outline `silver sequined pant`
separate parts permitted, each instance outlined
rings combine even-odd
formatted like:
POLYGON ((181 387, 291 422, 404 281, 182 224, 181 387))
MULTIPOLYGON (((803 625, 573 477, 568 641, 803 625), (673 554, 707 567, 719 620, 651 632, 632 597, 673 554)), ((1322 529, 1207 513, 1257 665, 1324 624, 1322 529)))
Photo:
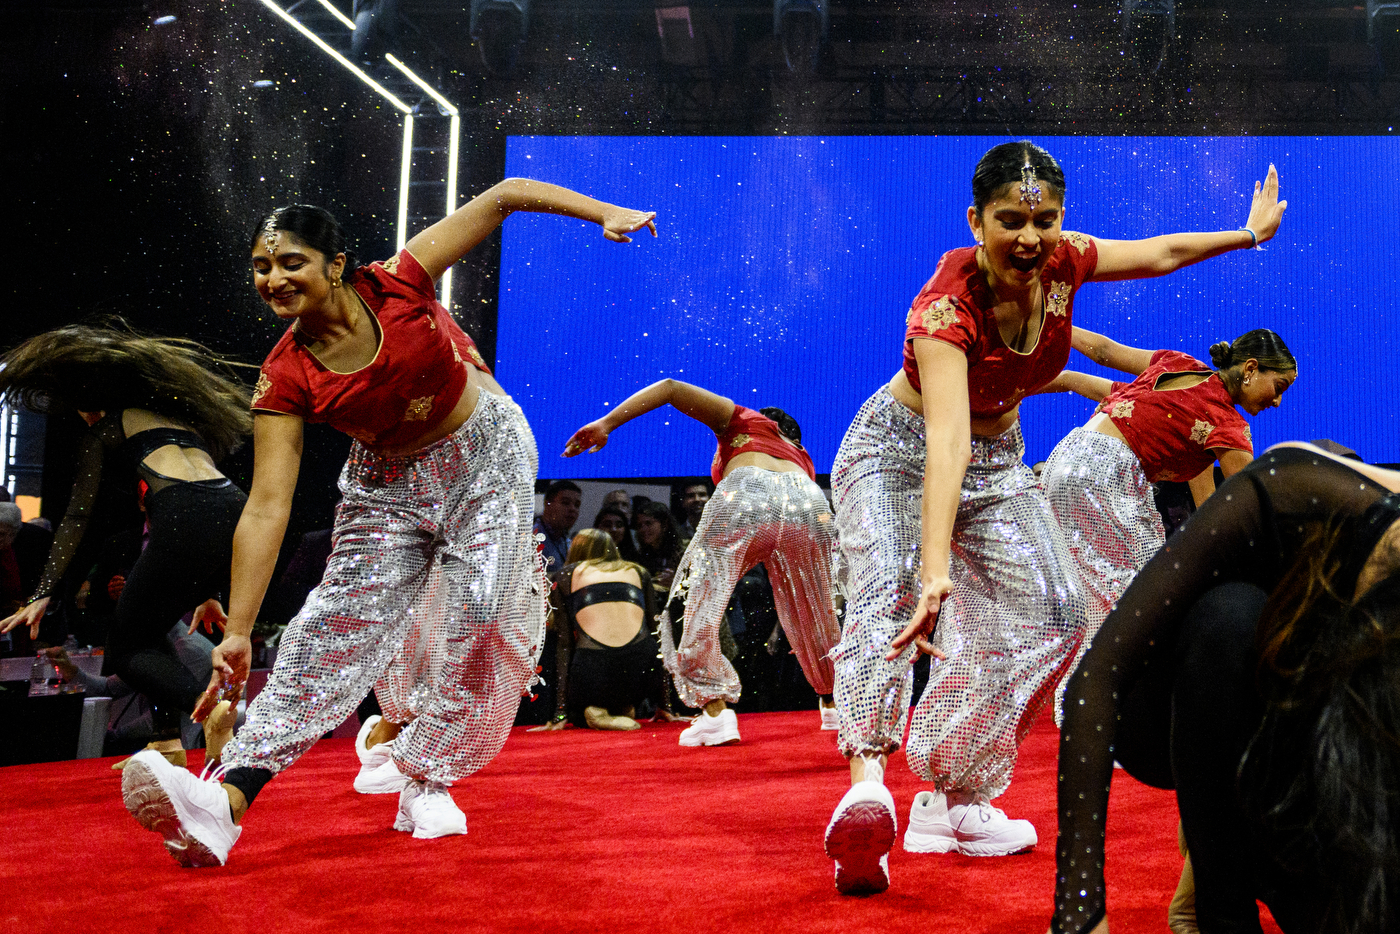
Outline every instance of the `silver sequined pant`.
MULTIPOLYGON (((1099 628, 1134 577, 1163 544, 1165 533, 1149 482, 1136 455, 1122 440, 1080 427, 1074 430, 1054 448, 1041 478, 1080 574, 1085 600, 1084 637, 1068 671, 1074 672, 1099 628)), ((1064 678, 1055 693, 1055 720, 1061 724, 1064 697, 1069 678, 1064 678)))
POLYGON ((832 570, 835 540, 831 511, 820 488, 801 472, 773 472, 757 467, 738 467, 718 484, 702 515, 699 526, 678 567, 667 603, 681 597, 685 604, 683 635, 675 646, 669 616, 663 612, 658 630, 665 666, 673 675, 678 696, 686 706, 699 707, 712 700, 738 701, 741 691, 738 674, 721 652, 719 635, 725 611, 737 582, 749 568, 763 561, 769 571, 778 617, 806 677, 819 695, 832 692, 833 669, 828 654, 841 636, 833 604, 832 570))
POLYGON ((543 640, 547 586, 532 532, 535 476, 538 464, 534 438, 519 407, 509 400, 483 391, 471 418, 452 435, 411 456, 385 459, 356 444, 342 472, 333 549, 324 577, 285 632, 273 674, 248 711, 247 721, 224 754, 227 765, 282 771, 323 735, 343 722, 404 649, 407 656, 424 647, 431 656, 420 668, 435 673, 416 718, 401 731, 392 749, 398 769, 416 779, 450 783, 487 765, 503 745, 526 686, 531 682, 543 640), (436 605, 442 614, 429 622, 408 610, 436 605), (440 595, 424 599, 438 566, 440 595))
MULTIPOLYGON (((1024 448, 1018 425, 994 438, 974 437, 952 537, 952 593, 940 614, 935 638, 948 660, 933 660, 928 687, 914 710, 907 753, 910 768, 942 790, 980 792, 994 798, 1008 786, 1020 743, 1077 649, 1083 609, 1073 562, 1045 496, 1022 459, 1024 448)), ((834 651, 840 750, 847 756, 898 750, 908 709, 915 650, 912 645, 891 662, 883 658, 893 638, 909 623, 920 594, 921 504, 926 454, 924 421, 882 388, 864 404, 844 437, 833 467, 833 492, 850 593, 844 637, 834 651)))

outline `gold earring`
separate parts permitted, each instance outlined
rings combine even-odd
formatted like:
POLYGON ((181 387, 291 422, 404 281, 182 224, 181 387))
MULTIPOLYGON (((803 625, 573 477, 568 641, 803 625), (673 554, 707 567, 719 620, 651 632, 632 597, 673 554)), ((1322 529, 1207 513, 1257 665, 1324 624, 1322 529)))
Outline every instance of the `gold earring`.
POLYGON ((337 289, 341 287, 341 279, 336 279, 331 282, 331 287, 337 289))

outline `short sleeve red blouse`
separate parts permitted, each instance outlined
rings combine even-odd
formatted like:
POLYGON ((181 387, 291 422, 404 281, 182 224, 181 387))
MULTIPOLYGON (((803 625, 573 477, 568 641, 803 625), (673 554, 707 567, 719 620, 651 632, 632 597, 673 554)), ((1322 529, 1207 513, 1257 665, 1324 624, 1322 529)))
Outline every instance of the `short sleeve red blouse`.
POLYGON ((1118 384, 1101 404, 1098 411, 1108 414, 1140 461, 1149 481, 1187 481, 1201 473, 1216 461, 1215 449, 1238 449, 1253 456, 1251 431, 1219 378, 1208 365, 1185 353, 1160 349, 1152 354, 1148 368, 1130 384, 1118 384), (1209 373, 1209 377, 1196 385, 1178 389, 1156 389, 1162 377, 1179 373, 1209 373))
POLYGON ((1011 410, 1026 396, 1052 381, 1066 365, 1071 347, 1073 302, 1076 291, 1093 273, 1097 265, 1097 245, 1088 235, 1065 231, 1041 274, 1045 289, 1045 315, 1037 345, 1025 355, 1009 349, 1002 339, 993 311, 995 300, 978 268, 975 246, 945 252, 932 277, 915 299, 908 316, 902 366, 913 388, 921 390, 912 341, 918 338, 932 338, 952 345, 967 355, 970 411, 973 418, 995 418, 1011 410))
POLYGON ((359 268, 349 282, 379 324, 380 344, 373 361, 351 374, 329 370, 295 338, 295 327, 289 328, 265 360, 252 397, 252 409, 300 416, 308 422, 329 424, 371 447, 404 445, 421 436, 453 410, 465 387, 467 361, 483 372, 490 372, 474 344, 437 300, 432 279, 413 255, 402 249, 394 258, 359 268))
POLYGON ((776 422, 756 411, 737 405, 726 430, 717 436, 718 444, 712 464, 712 481, 717 484, 723 479, 724 471, 734 456, 744 453, 761 453, 799 465, 811 479, 815 480, 814 464, 806 450, 783 435, 776 422))

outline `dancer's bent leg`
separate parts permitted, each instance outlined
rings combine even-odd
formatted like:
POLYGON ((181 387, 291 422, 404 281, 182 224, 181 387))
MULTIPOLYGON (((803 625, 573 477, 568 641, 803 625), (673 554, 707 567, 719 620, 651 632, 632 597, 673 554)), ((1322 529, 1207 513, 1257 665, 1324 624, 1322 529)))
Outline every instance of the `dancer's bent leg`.
POLYGON ((777 615, 807 679, 818 695, 827 696, 833 693, 834 667, 829 655, 841 636, 835 610, 832 576, 833 550, 836 546, 834 518, 819 487, 803 474, 792 472, 773 475, 783 522, 776 545, 764 560, 769 569, 777 615))

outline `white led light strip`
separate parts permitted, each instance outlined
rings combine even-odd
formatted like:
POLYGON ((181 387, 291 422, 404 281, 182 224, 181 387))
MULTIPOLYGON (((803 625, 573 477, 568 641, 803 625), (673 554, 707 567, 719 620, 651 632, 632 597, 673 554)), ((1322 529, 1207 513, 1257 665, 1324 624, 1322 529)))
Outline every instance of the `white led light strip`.
POLYGON ((411 108, 405 103, 381 85, 279 6, 269 0, 259 0, 267 7, 309 39, 315 44, 385 98, 404 114, 411 114, 411 108))

